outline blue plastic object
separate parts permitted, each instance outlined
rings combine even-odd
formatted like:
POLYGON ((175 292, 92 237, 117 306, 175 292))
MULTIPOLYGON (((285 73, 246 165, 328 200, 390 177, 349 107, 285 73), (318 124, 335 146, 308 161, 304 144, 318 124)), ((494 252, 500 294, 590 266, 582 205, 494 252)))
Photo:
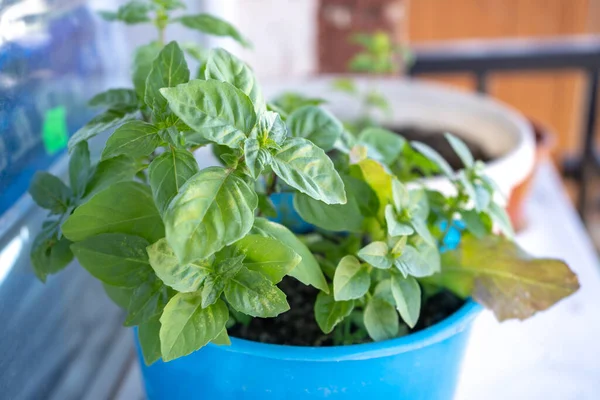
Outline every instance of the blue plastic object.
POLYGON ((287 400, 304 399, 394 399, 427 400, 450 399, 454 393, 471 323, 482 307, 469 300, 462 308, 445 320, 429 328, 411 335, 382 342, 336 347, 301 347, 264 344, 233 338, 231 346, 219 346, 211 344, 188 356, 166 363, 160 361, 150 366, 145 366, 140 355, 146 391, 149 400, 208 399, 283 399, 287 400))
POLYGON ((270 197, 277 212, 277 217, 269 219, 273 221, 279 223, 287 227, 294 232, 299 234, 311 232, 315 229, 315 226, 304 221, 296 211, 293 205, 294 193, 288 192, 283 192, 279 193, 273 193, 270 197))

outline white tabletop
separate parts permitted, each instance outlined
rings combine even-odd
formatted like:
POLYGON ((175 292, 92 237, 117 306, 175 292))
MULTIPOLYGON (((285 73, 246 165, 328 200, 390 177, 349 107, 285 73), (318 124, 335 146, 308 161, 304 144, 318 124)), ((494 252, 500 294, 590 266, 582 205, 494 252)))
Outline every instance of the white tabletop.
MULTIPOLYGON (((582 286, 578 292, 551 309, 523 322, 514 321, 498 324, 491 313, 485 312, 475 321, 462 369, 461 377, 455 400, 538 400, 600 399, 600 267, 594 248, 578 216, 564 193, 556 171, 549 163, 541 166, 535 181, 532 195, 527 204, 526 213, 529 223, 528 228, 518 235, 518 242, 533 255, 562 258, 567 261, 578 275, 582 286)), ((140 373, 136 361, 125 378, 115 398, 119 400, 142 399, 143 395, 140 373)))
POLYGON ((455 399, 465 400, 574 399, 600 399, 600 265, 594 248, 580 220, 563 191, 556 170, 549 164, 540 166, 531 197, 526 205, 528 228, 518 235, 517 242, 533 255, 559 258, 566 261, 580 278, 581 290, 549 310, 543 312, 524 322, 512 321, 499 324, 490 312, 484 312, 474 323, 455 399))

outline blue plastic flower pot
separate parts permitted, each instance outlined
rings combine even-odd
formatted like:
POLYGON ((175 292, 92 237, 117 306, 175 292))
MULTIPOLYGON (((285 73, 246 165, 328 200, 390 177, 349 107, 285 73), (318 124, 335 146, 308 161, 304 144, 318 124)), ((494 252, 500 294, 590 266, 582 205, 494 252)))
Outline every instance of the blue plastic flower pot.
POLYGON ((302 347, 265 344, 233 338, 231 346, 219 346, 211 344, 188 356, 166 363, 160 361, 150 366, 145 366, 140 356, 146 391, 149 400, 205 399, 283 399, 287 400, 304 399, 380 399, 385 398, 418 400, 451 399, 455 389, 471 323, 482 308, 477 304, 469 300, 461 309, 443 321, 422 331, 403 337, 382 342, 336 347, 302 347))

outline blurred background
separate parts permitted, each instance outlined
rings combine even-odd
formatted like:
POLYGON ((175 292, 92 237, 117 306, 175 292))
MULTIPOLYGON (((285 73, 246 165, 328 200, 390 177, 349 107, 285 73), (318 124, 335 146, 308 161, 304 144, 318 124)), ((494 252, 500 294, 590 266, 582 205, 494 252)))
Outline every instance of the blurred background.
MULTIPOLYGON (((361 48, 349 40, 353 33, 386 33, 407 55, 397 79, 423 79, 504 101, 530 119, 540 133, 538 148, 541 159, 547 156, 560 176, 559 184, 542 196, 553 197, 568 193, 568 217, 579 228, 578 214, 586 230, 577 231, 585 240, 590 237, 600 250, 600 181, 598 151, 598 74, 600 70, 600 0, 187 0, 188 13, 210 12, 232 22, 254 44, 251 50, 242 49, 229 40, 208 39, 193 31, 170 27, 166 37, 211 46, 222 46, 245 58, 264 82, 288 80, 297 77, 349 72, 348 63, 361 48)), ((130 330, 121 328, 122 314, 105 297, 101 286, 78 267, 53 277, 44 285, 32 275, 28 252, 45 213, 35 207, 26 192, 33 172, 44 169, 64 175, 67 139, 95 113, 85 105, 90 96, 106 88, 128 86, 131 55, 136 46, 154 40, 154 28, 105 22, 97 16, 97 10, 115 10, 124 0, 0 0, 0 322, 0 399, 67 399, 142 398, 130 330)), ((563 211, 550 209, 547 216, 563 211)))

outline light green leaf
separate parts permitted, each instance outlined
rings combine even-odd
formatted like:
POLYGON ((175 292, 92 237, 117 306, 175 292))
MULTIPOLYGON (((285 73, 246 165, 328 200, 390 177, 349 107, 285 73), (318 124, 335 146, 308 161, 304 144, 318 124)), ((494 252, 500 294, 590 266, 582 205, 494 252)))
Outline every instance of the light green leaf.
POLYGON ((369 159, 365 159, 356 164, 351 166, 350 171, 351 175, 356 178, 366 182, 376 194, 379 200, 379 208, 378 217, 383 220, 385 213, 385 206, 392 202, 392 177, 379 162, 369 159))
POLYGON ((136 90, 119 88, 120 89, 111 89, 98 94, 91 99, 87 104, 91 107, 101 107, 116 110, 134 110, 138 108, 138 100, 135 91, 136 90))
POLYGON ((376 127, 371 127, 362 131, 359 136, 359 143, 363 145, 367 148, 369 157, 382 162, 388 166, 397 160, 406 144, 406 140, 399 135, 388 130, 376 127))
POLYGON ((33 241, 30 253, 30 257, 34 272, 40 281, 45 282, 48 275, 56 273, 65 268, 73 260, 73 255, 70 249, 71 242, 63 236, 59 240, 61 218, 54 220, 49 220, 44 222, 40 231, 33 241))
POLYGON ((169 361, 189 354, 199 349, 218 336, 224 330, 229 314, 226 304, 221 300, 206 308, 201 307, 201 297, 194 293, 179 293, 172 298, 165 308, 160 320, 161 325, 160 332, 161 352, 164 361, 169 361))
POLYGON ((34 174, 30 184, 29 192, 34 201, 41 207, 49 210, 54 214, 61 214, 67 212, 72 194, 71 189, 64 184, 58 177, 43 171, 39 171, 34 174))
POLYGON ((328 204, 345 204, 347 200, 343 182, 329 158, 324 151, 316 146, 311 142, 302 138, 291 138, 286 141, 278 152, 274 155, 271 167, 278 176, 289 185, 303 193, 328 204))
POLYGON ((256 138, 263 144, 263 147, 272 148, 278 148, 285 140, 288 135, 287 128, 278 113, 268 111, 260 113, 257 124, 250 136, 256 138))
POLYGON ((202 308, 208 307, 216 302, 222 294, 225 287, 225 281, 221 276, 217 275, 208 275, 203 284, 201 292, 202 302, 201 304, 202 308))
POLYGON ((252 102, 244 93, 229 83, 212 80, 205 81, 195 80, 170 88, 164 88, 160 91, 167 100, 172 111, 193 130, 201 134, 203 138, 228 147, 235 148, 241 145, 256 124, 257 119, 252 102))
POLYGON ((159 334, 161 327, 159 316, 155 316, 154 318, 140 325, 138 329, 138 338, 145 364, 150 365, 157 361, 161 358, 160 341, 160 336, 159 334))
POLYGON ((378 297, 374 297, 369 300, 365 309, 363 318, 365 326, 370 337, 375 341, 380 341, 390 339, 396 337, 399 332, 399 321, 396 311, 393 306, 383 299, 378 297))
POLYGON ((392 291, 391 282, 391 278, 387 278, 379 282, 375 288, 373 295, 374 297, 378 297, 394 307, 396 303, 392 291))
POLYGON ((257 179, 265 168, 271 163, 272 158, 271 154, 268 150, 261 148, 259 141, 253 138, 247 138, 244 143, 244 154, 246 163, 251 175, 255 179, 257 179))
POLYGON ((461 297, 471 296, 477 301, 493 311, 499 321, 515 318, 524 320, 539 311, 545 310, 579 289, 579 283, 577 277, 563 261, 552 259, 537 259, 532 257, 511 241, 505 238, 491 235, 480 239, 465 234, 462 239, 458 249, 442 253, 442 272, 429 278, 431 282, 449 289, 461 297))
POLYGON ((410 143, 412 147, 428 159, 436 164, 439 169, 446 177, 453 178, 454 172, 451 167, 448 163, 439 153, 429 146, 423 143, 414 141, 410 143))
POLYGON ((385 209, 385 218, 388 229, 389 235, 393 237, 402 236, 412 235, 414 232, 414 228, 410 225, 399 221, 393 206, 390 204, 388 204, 385 209))
POLYGON ((211 79, 229 83, 240 90, 248 96, 254 105, 255 109, 257 113, 265 111, 265 103, 259 86, 253 71, 247 64, 224 49, 218 48, 211 50, 206 66, 204 78, 208 80, 211 79))
POLYGON ((79 198, 83 196, 87 185, 91 177, 93 171, 90 162, 90 154, 87 142, 84 141, 77 144, 74 148, 70 156, 69 163, 69 175, 71 188, 75 197, 79 198))
POLYGON ((263 274, 253 271, 244 268, 233 278, 226 283, 225 290, 225 296, 230 305, 238 311, 251 316, 264 318, 273 317, 289 310, 289 306, 287 302, 285 294, 269 281, 263 274))
POLYGON ((370 286, 371 281, 368 267, 360 264, 359 260, 352 256, 346 256, 341 259, 336 268, 333 281, 334 297, 336 301, 352 300, 360 298, 366 294, 370 286))
POLYGON ((283 118, 287 116, 296 110, 302 107, 307 106, 317 106, 322 104, 326 102, 326 101, 320 98, 313 98, 307 97, 299 93, 293 92, 285 92, 274 99, 272 104, 270 104, 271 107, 275 107, 277 112, 282 114, 283 118))
POLYGON ((88 200, 96 194, 106 189, 112 185, 121 182, 127 182, 132 181, 137 172, 142 168, 140 163, 133 158, 125 155, 122 155, 112 158, 100 161, 96 166, 94 171, 86 187, 84 200, 88 200))
POLYGON ((480 213, 474 210, 466 210, 461 212, 461 216, 467 230, 478 238, 481 238, 492 232, 491 231, 491 222, 490 218, 486 214, 480 213))
POLYGON ((135 52, 132 70, 132 78, 134 86, 138 99, 144 99, 146 90, 146 80, 153 66, 153 62, 157 57, 163 47, 157 42, 152 42, 150 44, 138 47, 135 52))
POLYGON ((150 189, 141 183, 133 182, 122 182, 113 185, 93 197, 86 203, 77 208, 62 227, 63 235, 75 242, 103 233, 120 233, 140 236, 153 243, 164 236, 164 226, 152 199, 150 189))
POLYGON ((174 197, 178 194, 181 187, 193 176, 199 171, 198 165, 192 153, 184 149, 179 149, 171 147, 151 162, 148 171, 150 184, 154 200, 159 212, 163 215, 174 197))
POLYGON ((158 6, 167 10, 186 9, 186 6, 184 2, 180 0, 152 0, 152 2, 158 5, 158 6))
POLYGON ((212 258, 200 260, 185 264, 181 264, 170 247, 165 239, 161 239, 148 247, 147 250, 150 264, 158 277, 167 285, 180 292, 194 292, 198 290, 208 275, 213 272, 212 265, 212 258))
POLYGON ((102 159, 108 159, 123 154, 135 158, 143 157, 149 155, 158 147, 161 142, 161 138, 158 134, 159 129, 153 125, 139 120, 135 120, 127 122, 115 130, 108 140, 102 154, 102 159))
POLYGON ((414 229, 417 234, 427 243, 432 246, 436 246, 436 241, 429 229, 427 225, 426 220, 416 219, 411 219, 411 225, 414 229))
POLYGON ((514 237, 514 231, 509 217, 504 208, 503 208, 493 201, 489 206, 488 213, 495 225, 499 228, 501 232, 509 238, 514 237))
POLYGON ((114 17, 109 14, 104 14, 105 16, 109 16, 108 20, 118 20, 123 22, 129 25, 143 23, 151 21, 148 13, 151 9, 150 5, 144 2, 136 0, 132 0, 120 7, 114 17))
POLYGON ((476 211, 483 211, 487 210, 489 206, 492 201, 492 195, 484 186, 479 184, 474 185, 475 196, 474 200, 476 211))
POLYGON ((332 88, 335 90, 350 94, 354 94, 358 93, 358 89, 356 85, 355 81, 350 78, 338 78, 333 81, 332 88))
POLYGON ((69 152, 72 152, 76 145, 81 142, 86 141, 94 137, 103 132, 116 128, 127 121, 132 119, 135 117, 135 113, 127 113, 117 110, 109 110, 95 117, 72 135, 68 142, 68 146, 69 152))
POLYGON ((306 285, 310 285, 323 291, 329 293, 327 282, 315 257, 305 244, 300 241, 292 232, 282 225, 267 220, 263 218, 256 218, 252 232, 258 234, 276 239, 290 248, 301 257, 300 263, 293 269, 288 274, 306 285))
POLYGON ((228 346, 231 345, 231 341, 228 335, 227 330, 228 329, 224 329, 215 339, 211 340, 211 343, 218 345, 224 346, 228 346))
POLYGON ((444 135, 446 139, 449 143, 454 151, 460 158, 465 168, 470 168, 474 164, 474 160, 472 155, 466 144, 460 139, 456 136, 449 133, 445 133, 444 135))
POLYGON ((389 269, 393 263, 393 259, 389 253, 389 249, 386 243, 377 241, 369 244, 361 249, 357 254, 359 258, 376 268, 385 269, 389 269))
POLYGON ((421 290, 417 281, 412 277, 402 278, 392 273, 391 284, 391 288, 397 309, 400 315, 410 328, 414 328, 419 318, 421 306, 421 290))
POLYGON ((135 326, 146 322, 156 316, 161 314, 169 299, 169 295, 167 287, 158 279, 150 274, 148 279, 134 289, 128 308, 128 314, 124 324, 126 326, 135 326))
POLYGON ((343 321, 351 313, 354 308, 354 301, 335 301, 334 296, 319 291, 314 307, 314 312, 316 321, 322 331, 327 334, 331 333, 337 324, 343 321))
POLYGON ((164 219, 166 227, 166 238, 181 262, 185 263, 206 258, 226 246, 235 242, 245 236, 251 230, 254 220, 254 212, 258 203, 257 195, 244 180, 223 167, 210 167, 201 171, 191 178, 180 188, 180 192, 171 202, 165 214, 164 219))
POLYGON ((403 250, 401 255, 394 260, 394 264, 403 275, 404 276, 425 277, 439 271, 439 255, 438 251, 435 247, 423 245, 418 249, 408 244, 403 250))
POLYGON ((147 77, 145 87, 144 102, 153 109, 156 113, 165 113, 167 106, 167 101, 160 93, 160 88, 170 88, 188 82, 190 74, 183 51, 179 47, 177 42, 173 41, 166 45, 160 52, 152 64, 151 69, 147 77))
POLYGON ((137 287, 145 282, 152 273, 145 250, 148 245, 148 241, 140 237, 116 233, 108 233, 90 237, 82 241, 72 244, 71 248, 81 265, 92 275, 103 282, 112 286, 132 288, 137 287))
POLYGON ((302 259, 294 250, 275 238, 252 234, 243 238, 232 245, 236 252, 245 255, 243 263, 248 269, 262 274, 274 284, 278 283, 298 265, 302 259))
POLYGON ((339 139, 344 129, 342 123, 330 113, 323 109, 317 106, 305 106, 292 112, 287 119, 287 123, 291 136, 296 137, 301 137, 309 140, 325 151, 329 151, 334 147, 334 143, 339 139))
POLYGON ((208 14, 199 14, 195 15, 186 15, 175 20, 179 22, 190 29, 194 29, 206 34, 225 37, 230 37, 245 47, 251 47, 250 43, 240 34, 234 26, 223 20, 208 14))

